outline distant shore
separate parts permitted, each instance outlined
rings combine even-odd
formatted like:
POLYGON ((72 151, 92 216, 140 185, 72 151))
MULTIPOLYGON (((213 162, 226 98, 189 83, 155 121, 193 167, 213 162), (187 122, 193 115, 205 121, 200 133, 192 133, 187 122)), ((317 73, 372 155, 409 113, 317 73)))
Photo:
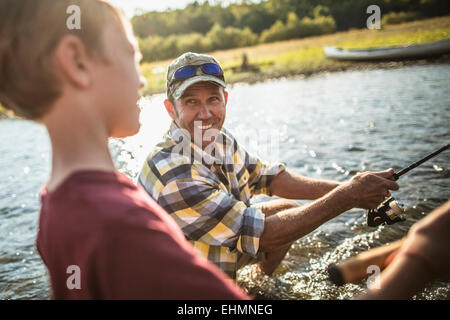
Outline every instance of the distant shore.
MULTIPOLYGON (((336 61, 325 57, 323 47, 327 45, 354 49, 421 44, 438 41, 450 38, 450 16, 440 17, 387 26, 379 30, 359 29, 346 31, 325 35, 277 42, 248 47, 225 50, 209 53, 219 60, 224 70, 226 79, 228 84, 241 83, 253 83, 273 79, 295 76, 309 76, 317 73, 352 70, 399 67, 407 65, 437 63, 449 63, 449 56, 435 59, 385 62, 362 62, 336 61), (241 67, 244 55, 249 66, 244 72, 241 67)), ((142 72, 147 81, 147 85, 144 89, 145 94, 163 93, 165 89, 165 72, 172 59, 149 63, 145 62, 141 64, 142 72)))
MULTIPOLYGON (((386 69, 404 67, 402 66, 443 64, 450 64, 450 53, 439 57, 426 59, 395 61, 369 62, 338 63, 330 65, 325 65, 321 67, 310 69, 291 70, 283 71, 284 70, 259 73, 253 73, 234 79, 226 81, 231 86, 238 83, 244 83, 253 84, 255 83, 284 78, 307 77, 323 73, 362 70, 386 69)), ((0 119, 13 119, 15 117, 4 110, 0 108, 0 119)), ((165 93, 164 88, 160 88, 159 90, 148 90, 144 93, 147 95, 158 94, 165 93)))
MULTIPOLYGON (((363 70, 385 69, 396 68, 407 66, 420 65, 445 64, 450 64, 450 53, 442 56, 433 58, 411 60, 391 61, 369 62, 348 62, 342 63, 338 62, 334 64, 326 65, 314 68, 305 68, 297 70, 272 70, 269 72, 251 73, 227 80, 227 84, 232 85, 239 83, 255 84, 255 83, 284 78, 307 77, 324 73, 363 70)), ((165 88, 158 88, 160 89, 146 90, 145 94, 148 95, 165 93, 165 88)))
MULTIPOLYGON (((380 30, 371 30, 365 29, 353 30, 315 37, 284 41, 249 47, 218 51, 210 53, 220 61, 225 73, 226 82, 231 85, 238 83, 253 83, 276 79, 303 76, 310 76, 322 73, 357 70, 384 69, 415 65, 438 64, 450 64, 450 54, 434 58, 415 60, 372 62, 360 62, 336 61, 326 58, 323 52, 323 46, 329 45, 347 48, 369 48, 387 46, 420 44, 432 42, 450 38, 450 16, 440 17, 388 26, 380 30), (249 69, 245 71, 241 70, 242 61, 245 54, 248 58, 249 69)), ((147 85, 143 90, 144 95, 165 93, 166 69, 172 59, 168 60, 141 64, 142 72, 147 81, 147 85)), ((0 119, 11 118, 10 114, 0 107, 0 119)))
POLYGON ((439 57, 433 58, 410 60, 392 61, 370 62, 353 62, 350 64, 341 64, 328 65, 312 69, 304 69, 296 71, 294 70, 275 72, 264 74, 254 74, 232 81, 227 82, 231 84, 240 83, 248 83, 250 84, 275 79, 303 76, 307 77, 323 73, 360 70, 386 69, 395 68, 406 66, 436 64, 450 64, 450 53, 439 57))

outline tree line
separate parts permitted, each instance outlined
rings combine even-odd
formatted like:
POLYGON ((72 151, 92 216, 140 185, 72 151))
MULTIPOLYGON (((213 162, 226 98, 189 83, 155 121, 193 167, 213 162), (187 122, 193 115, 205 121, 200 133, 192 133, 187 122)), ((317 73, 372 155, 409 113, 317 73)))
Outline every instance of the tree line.
POLYGON ((246 0, 226 6, 221 5, 220 1, 216 0, 211 4, 207 1, 200 3, 196 1, 192 2, 183 9, 171 10, 163 12, 147 12, 136 15, 131 19, 138 38, 145 61, 153 61, 172 58, 186 51, 207 52, 215 50, 249 46, 257 44, 324 34, 356 28, 365 28, 367 19, 366 8, 370 5, 378 5, 385 20, 394 23, 412 20, 419 18, 438 16, 450 14, 450 7, 447 0, 290 0, 267 0, 256 3, 246 0))

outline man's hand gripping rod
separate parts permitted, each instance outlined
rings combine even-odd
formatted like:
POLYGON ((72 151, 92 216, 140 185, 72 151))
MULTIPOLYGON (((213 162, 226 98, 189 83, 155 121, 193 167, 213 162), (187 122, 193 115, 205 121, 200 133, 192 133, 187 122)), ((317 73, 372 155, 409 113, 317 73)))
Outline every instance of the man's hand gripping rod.
MULTIPOLYGON (((401 205, 395 201, 393 197, 390 197, 380 204, 377 208, 373 210, 369 210, 367 214, 367 225, 371 227, 376 227, 384 223, 389 225, 406 220, 401 216, 404 212, 404 211, 401 205)), ((418 161, 413 163, 407 167, 393 174, 394 180, 398 180, 398 178, 413 169, 437 155, 450 147, 450 143, 449 143, 418 161)))

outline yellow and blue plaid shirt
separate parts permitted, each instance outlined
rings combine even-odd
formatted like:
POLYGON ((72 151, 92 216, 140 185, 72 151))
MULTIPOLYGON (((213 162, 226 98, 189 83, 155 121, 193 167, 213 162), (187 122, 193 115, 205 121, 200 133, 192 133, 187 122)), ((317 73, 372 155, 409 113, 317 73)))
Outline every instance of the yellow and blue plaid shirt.
POLYGON ((158 144, 145 161, 138 182, 175 220, 198 253, 214 263, 232 278, 236 277, 237 261, 244 253, 256 258, 259 248, 259 240, 263 230, 265 217, 261 210, 250 206, 250 198, 257 194, 270 194, 269 187, 272 180, 277 174, 285 169, 282 164, 272 165, 263 164, 258 158, 252 156, 240 146, 231 134, 224 128, 220 131, 219 137, 213 142, 215 152, 211 152, 212 156, 193 143, 176 124, 172 123, 162 142, 158 144), (187 141, 182 148, 182 140, 187 141))

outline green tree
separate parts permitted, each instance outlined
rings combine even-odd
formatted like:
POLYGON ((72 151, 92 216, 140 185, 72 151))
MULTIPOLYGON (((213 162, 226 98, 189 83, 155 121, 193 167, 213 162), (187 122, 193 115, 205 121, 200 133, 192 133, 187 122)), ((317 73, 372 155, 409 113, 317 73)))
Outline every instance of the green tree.
POLYGON ((450 14, 450 7, 447 0, 286 0, 264 0, 257 2, 245 0, 223 6, 220 0, 210 1, 194 1, 182 9, 170 10, 163 12, 142 12, 131 19, 136 33, 140 38, 141 47, 146 61, 171 58, 185 51, 206 51, 252 45, 261 42, 269 42, 329 33, 338 30, 346 30, 350 28, 365 28, 368 15, 366 11, 368 6, 374 4, 380 6, 384 22, 394 22, 414 20, 420 17, 427 17, 450 14))
POLYGON ((178 54, 191 51, 194 52, 205 53, 209 51, 213 50, 212 44, 208 38, 203 35, 199 33, 192 33, 190 34, 182 35, 178 36, 177 46, 177 50, 178 54))
POLYGON ((261 42, 266 43, 284 40, 287 39, 285 26, 283 22, 281 20, 277 20, 272 26, 272 27, 262 32, 260 39, 261 42))
POLYGON ((214 50, 221 49, 225 49, 237 47, 241 47, 253 45, 257 43, 258 39, 257 35, 252 32, 249 28, 242 29, 232 27, 222 28, 217 22, 212 28, 206 35, 210 42, 214 50))
POLYGON ((334 32, 336 29, 336 25, 334 19, 330 16, 326 17, 320 16, 316 18, 312 19, 308 17, 304 17, 300 20, 294 12, 290 12, 287 17, 286 24, 279 20, 269 29, 264 31, 261 35, 260 40, 262 42, 271 42, 304 37, 324 34, 334 32))
POLYGON ((275 16, 269 12, 265 6, 260 5, 255 7, 251 10, 241 16, 238 26, 241 28, 249 27, 252 31, 259 34, 264 30, 269 28, 276 20, 275 16))
POLYGON ((313 17, 316 18, 322 16, 330 16, 330 10, 327 6, 319 5, 315 7, 314 6, 313 13, 313 17))

